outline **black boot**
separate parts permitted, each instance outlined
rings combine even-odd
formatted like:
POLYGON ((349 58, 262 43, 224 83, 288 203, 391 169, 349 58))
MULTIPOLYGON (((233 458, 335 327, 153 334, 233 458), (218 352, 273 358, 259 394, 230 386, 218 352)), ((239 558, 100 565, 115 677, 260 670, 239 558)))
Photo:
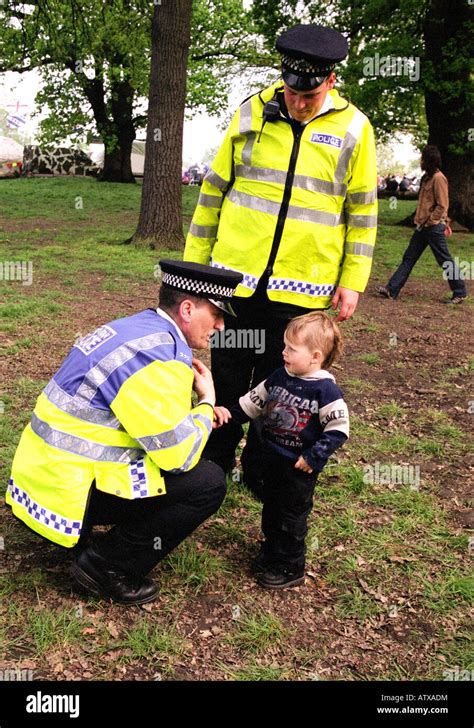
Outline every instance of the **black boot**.
POLYGON ((118 568, 109 564, 102 556, 95 551, 93 545, 89 545, 77 558, 71 566, 70 573, 77 584, 88 593, 94 596, 105 598, 124 605, 139 605, 153 601, 157 594, 157 588, 153 581, 145 577, 133 576, 124 572, 118 568))
POLYGON ((262 550, 261 550, 259 554, 255 557, 251 563, 250 568, 250 573, 256 576, 264 573, 268 571, 272 566, 272 561, 268 555, 262 550))
POLYGON ((280 589, 288 587, 300 585, 304 582, 304 569, 296 571, 290 571, 284 568, 272 567, 269 570, 259 575, 257 580, 260 586, 269 589, 280 589))

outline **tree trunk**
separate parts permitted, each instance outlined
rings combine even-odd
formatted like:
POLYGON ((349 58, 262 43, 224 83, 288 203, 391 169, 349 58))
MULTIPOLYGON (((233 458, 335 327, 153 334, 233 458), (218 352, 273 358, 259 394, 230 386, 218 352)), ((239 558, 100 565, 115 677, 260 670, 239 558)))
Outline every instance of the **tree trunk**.
POLYGON ((104 166, 98 178, 99 181, 133 183, 136 181, 132 172, 131 161, 131 153, 133 140, 127 140, 119 141, 116 146, 111 149, 105 143, 104 158, 104 166))
POLYGON ((105 90, 101 79, 93 79, 83 85, 84 91, 91 105, 99 133, 104 143, 104 166, 98 181, 133 183, 135 182, 131 166, 131 159, 132 145, 135 138, 135 128, 133 122, 133 102, 135 91, 128 81, 116 82, 112 87, 112 120, 108 115, 105 100, 105 90))
POLYGON ((155 5, 152 26, 152 52, 147 130, 143 187, 139 223, 132 241, 137 245, 147 245, 154 248, 182 249, 184 244, 181 203, 182 147, 186 86, 186 71, 190 37, 192 0, 161 0, 161 4, 155 5))
POLYGON ((469 91, 471 87, 469 49, 472 45, 472 31, 469 23, 473 8, 464 0, 432 0, 428 5, 428 11, 424 26, 424 36, 427 61, 423 76, 425 80, 425 103, 429 132, 428 143, 436 145, 440 151, 443 163, 442 168, 448 179, 450 200, 449 216, 472 231, 474 224, 474 191, 473 182, 474 156, 469 136, 472 132, 473 122, 469 102, 469 91))

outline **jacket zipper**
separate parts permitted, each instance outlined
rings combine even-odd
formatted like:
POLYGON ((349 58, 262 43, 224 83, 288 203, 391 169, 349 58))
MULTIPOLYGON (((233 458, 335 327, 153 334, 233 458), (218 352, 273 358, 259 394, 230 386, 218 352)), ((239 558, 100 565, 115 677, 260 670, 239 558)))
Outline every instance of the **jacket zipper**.
MULTIPOLYGON (((295 169, 302 135, 307 125, 301 125, 297 128, 291 124, 291 122, 282 115, 281 121, 287 122, 291 126, 294 138, 286 180, 283 198, 279 213, 276 227, 269 258, 262 277, 266 279, 265 284, 266 289, 268 280, 273 271, 273 267, 278 251, 282 236, 287 214, 292 191, 295 169)), ((336 113, 344 110, 348 107, 348 103, 344 108, 338 109, 332 108, 316 117, 318 119, 331 113, 336 113)))

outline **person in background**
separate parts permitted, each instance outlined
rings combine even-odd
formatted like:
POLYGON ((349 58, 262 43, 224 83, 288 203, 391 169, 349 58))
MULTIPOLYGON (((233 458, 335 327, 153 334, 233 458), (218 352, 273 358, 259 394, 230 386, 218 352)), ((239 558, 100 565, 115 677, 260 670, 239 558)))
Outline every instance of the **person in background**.
POLYGON ((414 220, 416 228, 399 266, 386 285, 377 285, 374 290, 384 298, 396 299, 409 277, 415 265, 425 249, 429 246, 439 266, 445 269, 447 280, 453 295, 448 302, 455 305, 462 303, 467 296, 467 290, 459 270, 448 249, 445 235, 451 235, 448 213, 449 204, 448 181, 440 169, 442 162, 440 152, 435 145, 426 145, 422 151, 420 165, 424 173, 421 181, 417 207, 414 220))

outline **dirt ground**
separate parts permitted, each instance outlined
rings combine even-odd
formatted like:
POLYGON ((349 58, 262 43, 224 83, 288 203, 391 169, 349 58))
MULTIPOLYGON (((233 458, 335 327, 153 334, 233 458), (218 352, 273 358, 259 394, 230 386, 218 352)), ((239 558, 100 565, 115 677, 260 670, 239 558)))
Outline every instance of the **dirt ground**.
MULTIPOLYGON (((440 614, 435 625, 430 611, 420 602, 422 589, 404 582, 403 572, 391 583, 389 595, 383 593, 383 581, 377 584, 377 568, 360 555, 351 553, 350 544, 342 539, 311 562, 304 586, 278 593, 266 593, 249 576, 248 565, 259 537, 258 512, 249 511, 249 497, 238 505, 238 490, 228 510, 215 516, 192 537, 195 550, 228 562, 232 575, 220 570, 197 592, 184 586, 169 564, 154 573, 165 584, 158 602, 129 610, 99 602, 88 602, 71 592, 67 570, 71 554, 41 540, 17 523, 2 500, 0 513, 4 535, 10 546, 3 556, 0 574, 17 575, 17 587, 0 609, 6 615, 11 599, 19 615, 29 614, 30 621, 46 607, 54 613, 76 611, 84 621, 78 641, 52 643, 51 650, 37 651, 31 632, 25 635, 21 621, 9 630, 10 646, 5 664, 35 671, 35 679, 169 679, 206 680, 238 678, 242 667, 273 670, 277 679, 381 679, 394 676, 394 662, 402 679, 415 679, 434 674, 427 667, 438 654, 440 671, 443 666, 442 639, 453 639, 465 629, 464 615, 440 614), (245 646, 238 638, 239 604, 243 613, 270 615, 286 628, 286 645, 271 637, 271 624, 267 624, 269 639, 262 649, 245 646), (140 653, 123 637, 144 619, 172 634, 178 647, 140 653), (335 605, 344 587, 375 605, 364 618, 341 617, 335 605), (327 579, 333 559, 351 554, 359 563, 343 585, 327 579), (242 538, 218 537, 220 526, 228 528, 229 518, 239 526, 242 538), (387 612, 387 604, 399 605, 404 611, 396 621, 387 612), (22 582, 24 574, 41 571, 46 578, 22 582)), ((446 425, 454 427, 451 442, 439 441, 440 448, 422 461, 428 490, 447 517, 447 527, 454 539, 474 528, 473 474, 474 455, 455 447, 456 428, 472 432, 472 404, 467 377, 473 349, 472 306, 449 307, 442 302, 448 289, 442 280, 413 279, 398 302, 378 298, 369 287, 352 322, 341 326, 346 339, 345 356, 333 371, 346 396, 351 414, 382 439, 396 432, 419 441, 433 438, 432 425, 418 416, 428 409, 443 413, 446 425), (379 406, 394 403, 405 410, 403 416, 380 416, 379 406)), ((55 337, 50 337, 46 319, 42 328, 23 326, 20 336, 33 338, 33 345, 0 360, 0 375, 8 388, 14 371, 31 380, 47 381, 56 370, 76 337, 92 330, 99 324, 156 304, 156 284, 132 284, 120 291, 101 292, 102 275, 82 273, 80 294, 55 319, 55 337)), ((366 456, 355 434, 353 445, 344 448, 341 464, 361 467, 378 457, 385 462, 411 460, 402 453, 366 456)), ((389 509, 367 504, 358 524, 362 530, 390 524, 393 516, 389 509)), ((416 537, 411 535, 404 546, 394 542, 389 560, 409 568, 416 560, 416 537)), ((313 519, 330 518, 330 510, 316 500, 313 519)), ((38 275, 39 287, 60 287, 60 281, 38 275)), ((31 412, 34 400, 29 392, 17 406, 31 412)), ((15 334, 1 334, 0 346, 10 346, 17 340, 15 334)), ((437 579, 436 556, 427 580, 437 579)), ((208 353, 199 355, 208 362, 208 353)))

